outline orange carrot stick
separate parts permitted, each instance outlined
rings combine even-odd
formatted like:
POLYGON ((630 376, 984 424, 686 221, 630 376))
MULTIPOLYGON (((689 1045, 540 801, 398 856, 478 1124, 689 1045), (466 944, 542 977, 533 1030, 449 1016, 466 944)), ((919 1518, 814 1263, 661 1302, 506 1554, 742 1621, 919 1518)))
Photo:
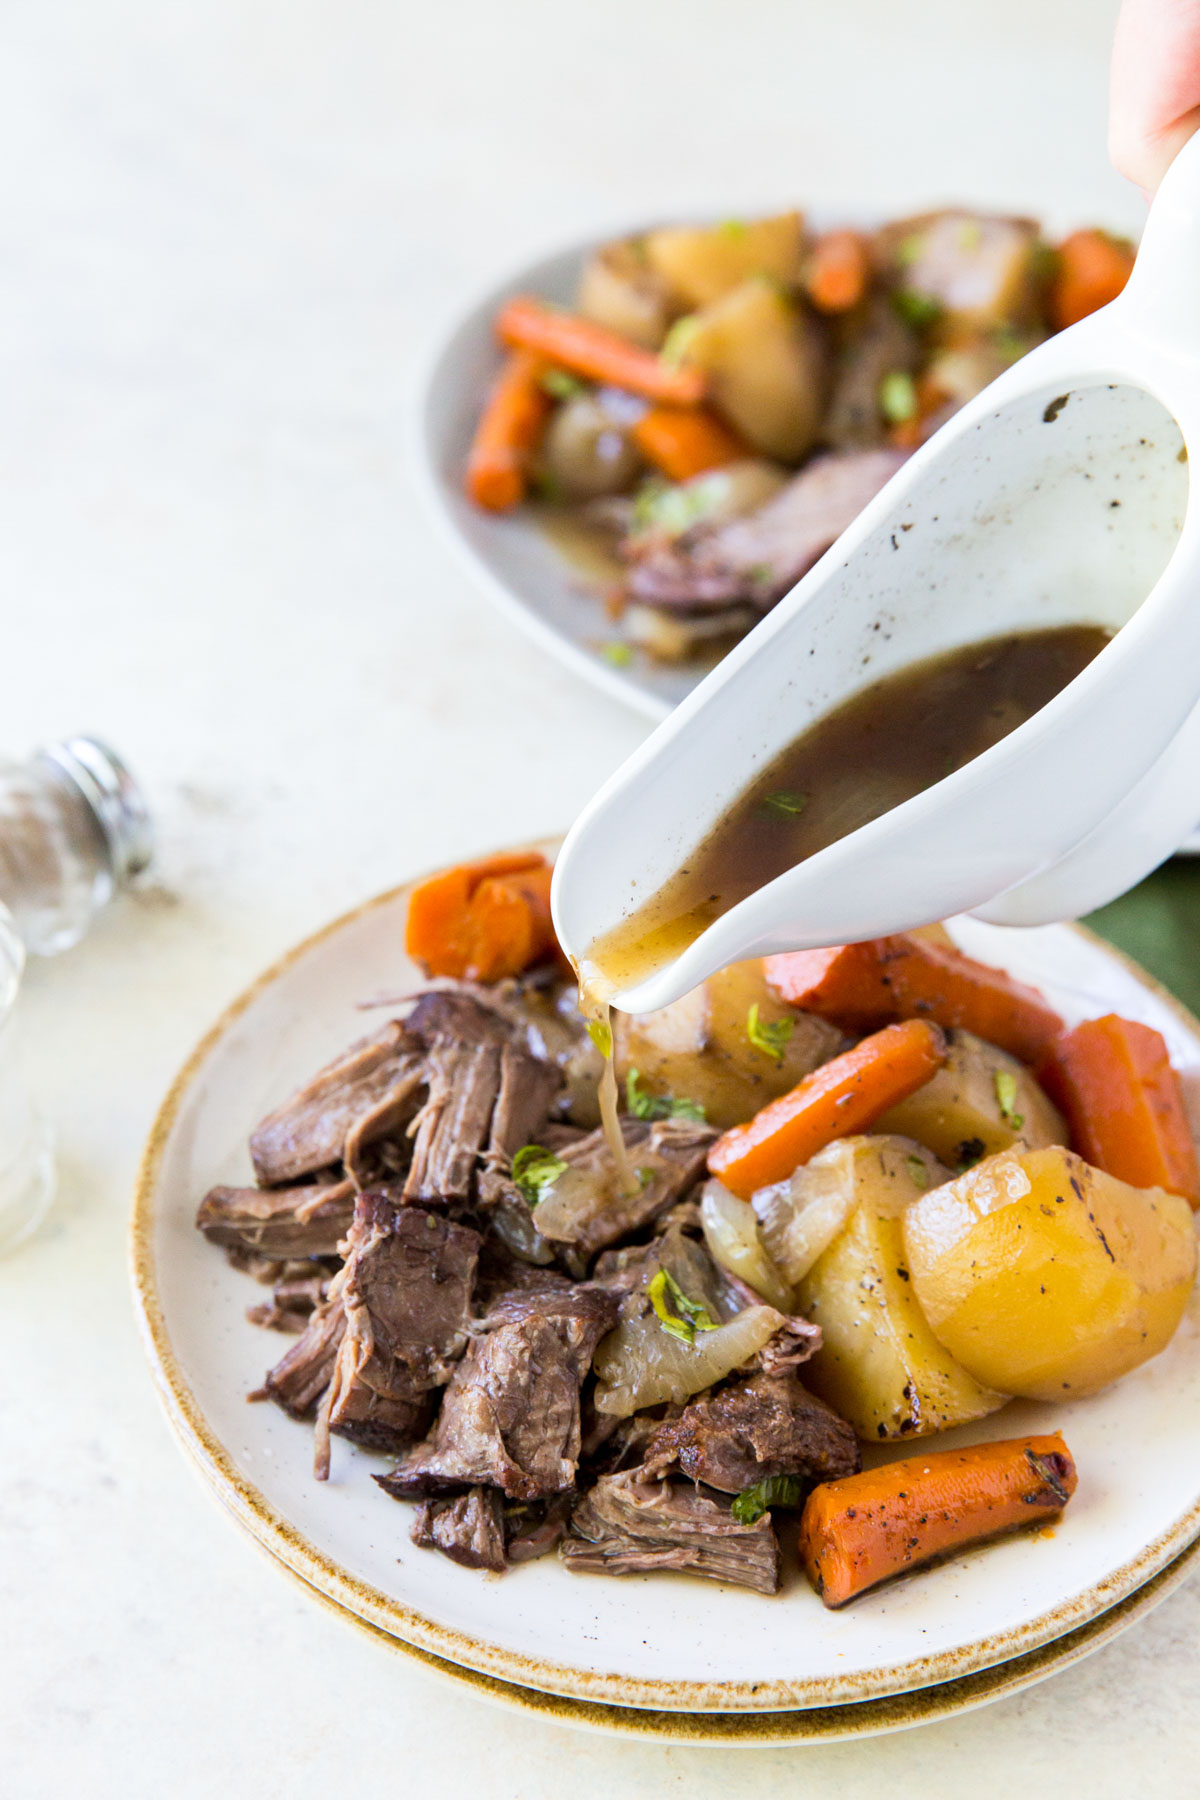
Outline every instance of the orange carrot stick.
POLYGON ((505 855, 444 870, 412 890, 406 926, 406 950, 433 975, 488 981, 518 973, 558 948, 550 916, 549 894, 552 870, 537 852, 505 855))
POLYGON ((881 1582, 923 1566, 936 1557, 1031 1523, 1041 1523, 1060 1514, 1078 1485, 1075 1464, 1060 1434, 1054 1433, 916 1456, 815 1487, 807 1500, 801 1521, 798 1551, 807 1575, 828 1608, 838 1607, 881 1582))
POLYGON ((1036 991, 1012 980, 1005 972, 983 965, 954 950, 903 933, 858 944, 769 956, 764 964, 768 983, 780 998, 855 1031, 869 1030, 891 1019, 918 1017, 930 1019, 945 1027, 962 1027, 1031 1063, 1037 1062, 1063 1028, 1063 1022, 1036 991))
POLYGON ((822 312, 835 314, 847 311, 859 304, 867 290, 870 268, 867 246, 861 235, 851 229, 831 231, 817 240, 805 271, 804 286, 813 305, 822 312))
POLYGON ((1067 1118, 1075 1146, 1086 1161, 1137 1188, 1160 1187, 1187 1198, 1195 1209, 1200 1208, 1200 1172, 1178 1075, 1172 1067, 1163 1037, 1151 1027, 1111 1014, 1082 1024, 1054 1041, 1038 1075, 1067 1118))
POLYGON ((633 441, 644 457, 671 481, 683 481, 749 456, 751 452, 737 434, 707 410, 698 407, 658 406, 648 411, 632 428, 633 441))
POLYGON ((502 344, 535 352, 551 363, 590 380, 609 384, 665 404, 696 405, 705 397, 705 375, 695 367, 676 367, 590 320, 555 309, 533 297, 521 296, 508 301, 496 319, 496 332, 502 344))
POLYGON ((924 1085, 946 1059, 946 1044, 941 1030, 922 1019, 887 1027, 810 1073, 790 1092, 768 1104, 748 1122, 726 1131, 709 1150, 708 1167, 738 1198, 748 1199, 760 1188, 785 1178, 832 1140, 861 1132, 886 1110, 924 1085))
POLYGON ((1057 247, 1055 272, 1048 295, 1048 308, 1053 329, 1059 330, 1087 316, 1116 297, 1123 290, 1134 263, 1135 253, 1132 244, 1100 230, 1076 230, 1057 247))
POLYGON ((507 358, 485 404, 468 456, 465 482, 467 494, 478 506, 499 512, 516 506, 525 496, 529 463, 540 442, 554 402, 541 384, 546 365, 544 360, 527 351, 516 351, 507 358))

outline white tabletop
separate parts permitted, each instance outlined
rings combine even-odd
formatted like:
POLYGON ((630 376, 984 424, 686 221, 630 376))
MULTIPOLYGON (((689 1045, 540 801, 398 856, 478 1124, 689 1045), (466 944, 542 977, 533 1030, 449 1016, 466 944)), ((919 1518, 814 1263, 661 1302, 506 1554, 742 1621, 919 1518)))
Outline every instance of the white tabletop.
POLYGON ((953 197, 1132 227, 1141 205, 1105 168, 1103 88, 1111 0, 824 0, 608 0, 608 4, 222 0, 165 6, 157 0, 47 0, 6 8, 0 62, 0 591, 4 592, 3 743, 15 751, 79 728, 111 737, 148 785, 162 828, 156 875, 69 956, 31 969, 22 1011, 31 1071, 59 1130, 61 1198, 41 1237, 0 1269, 0 1790, 11 1796, 304 1796, 425 1790, 495 1800, 634 1795, 738 1796, 790 1778, 812 1796, 1008 1795, 1012 1788, 1167 1796, 1195 1791, 1198 1585, 1089 1661, 1021 1698, 898 1738, 790 1752, 703 1751, 606 1740, 492 1708, 383 1649, 312 1603, 224 1520, 188 1470, 159 1413, 134 1332, 125 1271, 125 1220, 141 1141, 171 1073, 221 1006, 288 943, 375 889, 465 852, 559 829, 642 734, 643 723, 559 672, 480 602, 411 499, 404 443, 412 373, 447 307, 510 260, 621 219, 815 196, 828 208, 885 210, 953 197))

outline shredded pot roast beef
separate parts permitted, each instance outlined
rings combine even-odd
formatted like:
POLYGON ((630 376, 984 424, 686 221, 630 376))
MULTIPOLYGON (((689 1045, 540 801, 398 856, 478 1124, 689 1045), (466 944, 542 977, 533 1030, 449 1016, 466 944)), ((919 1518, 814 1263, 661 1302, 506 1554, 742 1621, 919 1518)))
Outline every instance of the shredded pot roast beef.
POLYGON ((695 1112, 621 1119, 638 1189, 625 1192, 595 1114, 596 1057, 565 983, 538 978, 486 986, 442 980, 413 998, 400 1016, 329 1064, 256 1127, 250 1145, 257 1186, 217 1186, 202 1200, 195 1223, 205 1236, 272 1291, 249 1318, 294 1337, 255 1395, 315 1424, 317 1475, 329 1475, 332 1435, 399 1459, 375 1480, 386 1495, 416 1503, 410 1537, 469 1569, 497 1571, 557 1551, 572 1571, 623 1574, 673 1569, 774 1593, 780 1582, 779 1548, 768 1503, 747 1515, 736 1496, 785 1476, 791 1504, 811 1485, 859 1467, 854 1432, 802 1386, 795 1369, 820 1343, 817 1327, 790 1317, 756 1353, 683 1403, 655 1404, 619 1419, 596 1408, 593 1360, 602 1341, 633 1323, 656 1339, 694 1316, 718 1326, 762 1300, 709 1257, 695 1200, 714 1132, 695 1112), (526 1147, 536 1146, 542 1175, 530 1182, 526 1147), (671 1309, 663 1314, 663 1281, 670 1277, 671 1309))

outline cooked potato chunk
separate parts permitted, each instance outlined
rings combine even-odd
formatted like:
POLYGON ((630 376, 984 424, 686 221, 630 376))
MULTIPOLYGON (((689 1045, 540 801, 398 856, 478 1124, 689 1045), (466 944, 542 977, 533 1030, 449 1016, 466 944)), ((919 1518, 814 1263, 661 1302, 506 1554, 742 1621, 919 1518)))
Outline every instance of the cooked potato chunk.
POLYGON ((647 262, 685 309, 707 306, 754 275, 767 275, 780 283, 794 286, 799 282, 803 244, 802 219, 797 212, 750 221, 729 220, 712 227, 671 227, 650 232, 644 240, 647 262))
POLYGON ((1033 1149, 1067 1142, 1066 1123, 1021 1061, 962 1029, 949 1032, 947 1061, 928 1083, 877 1121, 879 1130, 915 1137, 953 1170, 1019 1143, 1033 1149))
MULTIPOLYGON (((848 1221, 798 1286, 797 1309, 822 1327, 824 1346, 805 1370, 805 1383, 840 1412, 865 1441, 927 1435, 986 1415, 1003 1404, 1006 1396, 978 1383, 934 1337, 914 1296, 903 1247, 902 1215, 907 1206, 946 1178, 947 1172, 926 1149, 907 1138, 866 1136, 842 1140, 824 1153, 829 1177, 835 1177, 853 1200, 848 1221)), ((768 1246, 781 1262, 770 1231, 764 1233, 768 1246)))
POLYGON ((1060 1147, 1000 1154, 914 1201, 904 1218, 904 1246, 917 1296, 936 1337, 980 1380, 1033 1399, 1058 1399, 1101 1389, 1162 1350, 1178 1325, 1194 1281, 1197 1246, 1188 1202, 1158 1189, 1133 1189, 1060 1147))
POLYGON ((901 294, 938 312, 932 322, 935 338, 947 343, 1000 327, 1018 328, 1036 323, 1041 309, 1046 263, 1035 221, 983 215, 951 210, 889 226, 883 235, 901 294))
POLYGON ((798 462, 815 443, 821 420, 827 382, 827 358, 818 325, 773 281, 754 277, 678 324, 680 360, 708 372, 713 402, 756 450, 786 462, 798 462))
POLYGON ((766 986, 762 962, 758 959, 728 967, 670 1006, 646 1015, 614 1015, 617 1073, 623 1084, 632 1068, 637 1070, 642 1088, 651 1095, 690 1099, 702 1106, 709 1122, 722 1129, 749 1118, 770 1100, 792 1089, 806 1074, 838 1052, 843 1041, 840 1031, 812 1015, 800 1012, 775 999, 766 986), (750 1007, 757 1006, 759 1025, 792 1027, 774 1053, 755 1045, 748 1034, 750 1007))
POLYGON ((578 312, 646 349, 657 350, 665 338, 673 310, 666 285, 650 266, 644 247, 638 240, 623 240, 602 247, 588 258, 582 271, 576 305, 578 312))

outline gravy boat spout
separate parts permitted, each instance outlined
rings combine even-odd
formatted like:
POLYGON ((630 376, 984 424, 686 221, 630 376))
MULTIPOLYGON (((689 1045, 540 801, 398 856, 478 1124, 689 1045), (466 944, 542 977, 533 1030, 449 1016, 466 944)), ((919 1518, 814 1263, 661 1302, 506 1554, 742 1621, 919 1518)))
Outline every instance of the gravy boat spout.
POLYGON ((771 952, 874 937, 968 911, 1000 923, 1039 924, 1092 909, 1141 877, 1178 846, 1200 810, 1200 511, 1189 495, 1187 447, 1200 441, 1200 137, 1182 150, 1157 196, 1127 290, 1113 303, 1034 350, 965 407, 901 468, 830 551, 661 725, 594 798, 570 832, 558 859, 552 902, 560 942, 582 965, 592 944, 652 896, 708 836, 741 793, 804 729, 866 686, 920 660, 1003 634, 1090 623, 1118 633, 1075 679, 1017 730, 945 779, 795 866, 723 913, 672 960, 610 997, 622 1010, 649 1011, 675 999, 730 962, 771 952))

